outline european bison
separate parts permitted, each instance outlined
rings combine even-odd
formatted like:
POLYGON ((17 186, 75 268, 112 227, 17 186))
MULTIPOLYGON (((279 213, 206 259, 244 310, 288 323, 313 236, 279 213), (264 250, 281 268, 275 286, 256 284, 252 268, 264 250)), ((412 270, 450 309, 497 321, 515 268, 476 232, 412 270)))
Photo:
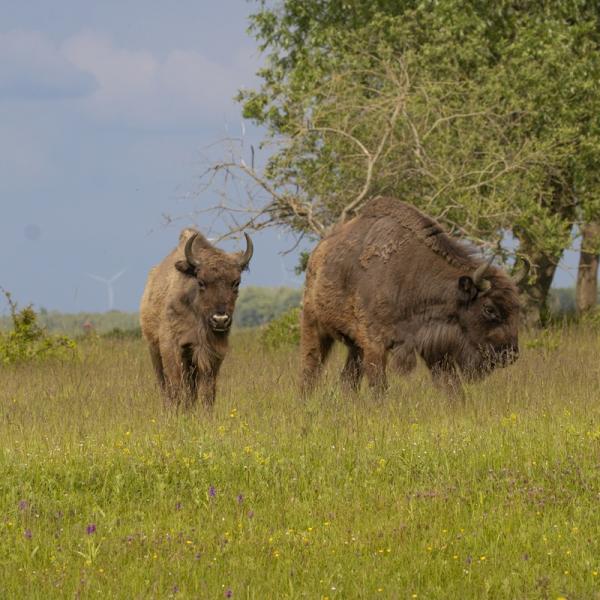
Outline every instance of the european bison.
POLYGON ((181 232, 178 246, 159 264, 150 271, 141 302, 140 315, 142 333, 148 344, 153 365, 160 385, 169 401, 176 404, 194 405, 199 389, 205 405, 212 406, 215 399, 216 379, 228 346, 228 337, 242 272, 248 265, 253 253, 253 245, 249 236, 245 234, 247 248, 244 252, 230 254, 214 247, 197 230, 189 228, 181 232))
MULTIPOLYGON (((409 372, 416 364, 416 354, 421 356, 437 382, 457 387, 461 377, 474 378, 486 374, 494 368, 512 363, 518 357, 518 338, 519 302, 516 281, 499 268, 475 256, 475 250, 449 237, 438 223, 412 206, 392 198, 378 198, 368 203, 357 217, 337 227, 317 245, 308 263, 301 324, 302 384, 305 393, 312 388, 335 339, 344 342, 348 348, 348 357, 342 372, 342 382, 357 390, 364 372, 373 388, 380 392, 386 385, 385 369, 388 353, 398 371, 409 372)), ((527 263, 518 278, 526 276, 527 263)))

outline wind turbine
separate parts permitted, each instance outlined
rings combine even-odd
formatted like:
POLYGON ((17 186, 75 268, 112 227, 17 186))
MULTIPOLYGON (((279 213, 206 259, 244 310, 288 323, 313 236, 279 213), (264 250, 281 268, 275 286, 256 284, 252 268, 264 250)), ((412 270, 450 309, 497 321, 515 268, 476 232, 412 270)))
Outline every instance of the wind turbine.
POLYGON ((107 286, 108 302, 108 311, 113 310, 114 304, 114 290, 113 285, 124 273, 126 269, 123 269, 108 279, 92 274, 88 273, 87 275, 91 278, 103 283, 107 286))

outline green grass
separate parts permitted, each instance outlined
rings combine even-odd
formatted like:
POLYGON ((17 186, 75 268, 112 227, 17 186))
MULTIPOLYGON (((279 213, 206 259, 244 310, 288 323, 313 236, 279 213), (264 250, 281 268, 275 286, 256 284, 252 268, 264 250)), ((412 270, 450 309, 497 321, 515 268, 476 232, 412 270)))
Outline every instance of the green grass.
POLYGON ((342 355, 336 355, 319 392, 305 404, 296 393, 297 354, 293 349, 264 354, 252 333, 237 332, 224 365, 215 414, 172 415, 163 411, 142 341, 104 340, 82 345, 80 362, 13 366, 0 369, 0 597, 5 598, 113 597, 118 598, 223 598, 229 589, 233 598, 600 598, 600 337, 593 331, 564 331, 557 349, 545 339, 525 351, 517 364, 470 388, 464 405, 440 396, 423 369, 405 380, 394 380, 386 400, 376 403, 367 393, 345 398, 334 383, 342 355))

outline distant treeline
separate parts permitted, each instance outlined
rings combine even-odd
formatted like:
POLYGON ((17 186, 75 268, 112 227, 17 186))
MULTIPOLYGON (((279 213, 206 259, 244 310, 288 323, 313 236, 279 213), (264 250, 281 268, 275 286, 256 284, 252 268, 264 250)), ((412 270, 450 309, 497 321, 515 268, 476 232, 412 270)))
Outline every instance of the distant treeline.
MULTIPOLYGON (((110 311, 102 313, 95 313, 85 312, 69 314, 47 310, 43 308, 38 310, 39 324, 51 332, 74 336, 78 336, 92 330, 101 335, 122 332, 139 333, 139 316, 137 312, 110 311)), ((300 289, 281 287, 249 287, 242 289, 236 306, 235 325, 239 327, 251 327, 260 325, 268 322, 295 306, 299 306, 302 293, 300 289)), ((9 316, 1 316, 0 321, 0 330, 10 329, 11 323, 9 316)))

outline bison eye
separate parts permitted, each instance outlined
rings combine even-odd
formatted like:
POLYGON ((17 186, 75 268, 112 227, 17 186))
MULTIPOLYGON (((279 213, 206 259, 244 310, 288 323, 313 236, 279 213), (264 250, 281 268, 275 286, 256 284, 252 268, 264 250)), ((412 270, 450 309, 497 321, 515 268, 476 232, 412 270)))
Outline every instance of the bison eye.
POLYGON ((495 321, 499 321, 500 320, 500 316, 496 309, 492 306, 488 305, 484 305, 483 309, 483 313, 485 317, 489 320, 495 321))
POLYGON ((200 290, 204 290, 206 287, 206 286, 205 282, 199 279, 197 281, 198 286, 200 290))
POLYGON ((237 291, 239 287, 240 283, 240 280, 237 280, 232 283, 232 288, 237 291))

